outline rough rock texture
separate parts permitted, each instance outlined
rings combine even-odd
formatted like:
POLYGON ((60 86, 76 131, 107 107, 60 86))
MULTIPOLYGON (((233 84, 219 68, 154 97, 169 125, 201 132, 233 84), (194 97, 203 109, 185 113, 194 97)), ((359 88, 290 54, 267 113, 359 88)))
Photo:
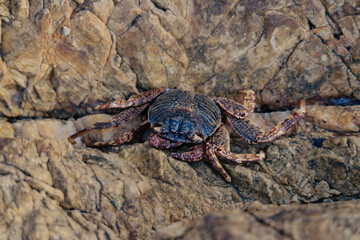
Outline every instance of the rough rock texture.
POLYGON ((360 2, 355 0, 218 1, 188 0, 184 1, 142 0, 66 0, 62 1, 2 0, 0 7, 0 239, 30 238, 35 239, 142 239, 152 237, 156 239, 172 238, 203 239, 220 238, 317 239, 321 237, 332 239, 359 239, 359 214, 359 201, 350 201, 360 197, 360 2), (168 152, 152 148, 146 141, 148 132, 144 131, 130 144, 118 147, 98 149, 85 148, 85 143, 114 139, 141 122, 140 117, 122 127, 93 132, 78 140, 73 147, 67 141, 68 136, 93 123, 108 120, 113 112, 95 114, 91 107, 101 102, 122 98, 157 87, 170 87, 225 97, 242 102, 241 89, 254 89, 257 99, 256 113, 250 119, 268 131, 278 122, 286 118, 302 98, 307 101, 306 117, 285 135, 272 143, 250 146, 232 132, 232 151, 239 153, 256 153, 263 149, 267 156, 262 162, 239 165, 222 163, 233 179, 233 184, 228 184, 204 161, 190 164, 173 159, 168 152), (264 205, 248 204, 256 200, 264 205), (336 203, 319 204, 328 200, 336 203), (278 207, 269 204, 286 205, 278 207))
POLYGON ((169 1, 150 0, 98 1, 94 0, 70 1, 38 1, 16 0, 0 2, 1 33, 0 92, 0 113, 7 117, 30 116, 72 116, 76 113, 83 114, 94 102, 127 96, 138 91, 135 86, 145 89, 160 87, 174 87, 236 98, 239 89, 250 88, 256 91, 259 103, 272 108, 286 107, 296 104, 302 98, 317 100, 346 97, 355 100, 360 100, 360 51, 360 13, 358 1, 260 1, 169 1))
MULTIPOLYGON (((192 218, 204 215, 214 209, 224 211, 239 208, 243 205, 241 199, 231 187, 212 183, 209 179, 198 174, 191 166, 168 157, 164 152, 151 148, 146 144, 137 144, 123 147, 118 153, 104 153, 95 149, 76 150, 65 140, 30 140, 22 138, 1 139, 0 172, 1 181, 0 186, 0 224, 2 239, 12 238, 16 239, 25 236, 47 239, 61 236, 67 239, 74 238, 88 239, 92 237, 103 238, 107 235, 121 239, 132 238, 136 236, 142 239, 149 236, 153 228, 186 218, 192 218)), ((208 168, 208 175, 212 174, 208 168)))
POLYGON ((204 218, 176 223, 169 226, 158 229, 152 239, 223 239, 282 239, 287 240, 294 239, 298 240, 305 239, 313 240, 320 239, 358 239, 360 236, 360 229, 358 223, 360 220, 360 201, 356 201, 341 203, 330 203, 304 206, 296 205, 278 206, 270 205, 266 206, 257 203, 251 204, 243 211, 237 211, 230 214, 215 213, 206 215, 204 218))

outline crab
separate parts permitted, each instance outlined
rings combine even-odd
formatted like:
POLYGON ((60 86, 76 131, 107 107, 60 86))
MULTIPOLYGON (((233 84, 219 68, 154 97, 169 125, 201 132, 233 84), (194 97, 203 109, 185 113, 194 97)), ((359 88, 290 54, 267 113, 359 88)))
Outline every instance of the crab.
POLYGON ((94 110, 117 109, 126 109, 112 117, 109 122, 98 122, 72 135, 67 139, 74 144, 76 138, 92 130, 117 127, 129 121, 147 110, 147 119, 135 128, 126 132, 120 138, 106 142, 94 142, 88 146, 94 147, 109 146, 118 146, 131 141, 137 132, 146 127, 150 126, 151 130, 148 138, 149 144, 156 148, 165 149, 177 147, 183 144, 190 144, 190 150, 183 152, 172 152, 171 155, 175 158, 187 162, 197 162, 207 155, 211 164, 224 178, 227 182, 231 182, 231 178, 220 163, 218 157, 225 159, 238 164, 253 161, 259 161, 265 158, 265 154, 262 150, 257 154, 238 154, 230 152, 230 135, 222 120, 226 119, 237 134, 251 144, 271 142, 284 134, 287 130, 304 117, 306 105, 304 99, 300 103, 300 108, 285 120, 279 123, 271 130, 267 132, 262 130, 247 118, 254 112, 255 104, 255 93, 251 90, 243 90, 242 92, 245 96, 243 104, 223 97, 213 97, 193 92, 172 89, 158 88, 131 97, 127 100, 117 100, 96 106, 94 110))

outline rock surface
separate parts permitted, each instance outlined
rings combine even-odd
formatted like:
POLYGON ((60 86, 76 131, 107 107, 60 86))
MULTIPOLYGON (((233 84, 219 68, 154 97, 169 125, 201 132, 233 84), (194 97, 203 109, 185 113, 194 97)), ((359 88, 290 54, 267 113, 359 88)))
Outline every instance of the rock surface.
POLYGON ((67 117, 88 112, 87 107, 92 106, 98 101, 126 97, 138 91, 136 86, 146 90, 158 87, 175 87, 237 99, 238 90, 251 88, 256 92, 259 104, 274 108, 294 106, 301 99, 337 99, 343 97, 360 101, 360 67, 359 62, 360 26, 359 3, 355 1, 344 1, 337 3, 330 1, 221 1, 170 1, 147 0, 103 1, 91 0, 74 2, 69 0, 59 2, 49 1, 29 4, 29 0, 17 0, 0 2, 2 60, 0 64, 1 77, 0 86, 0 113, 7 117, 40 116, 67 117))
POLYGON ((151 239, 192 239, 196 240, 203 239, 282 239, 286 240, 293 239, 299 240, 304 239, 314 240, 319 239, 356 239, 360 237, 359 230, 360 213, 359 215, 360 201, 351 201, 353 202, 339 203, 313 204, 305 206, 297 205, 276 206, 272 205, 265 206, 257 203, 249 205, 244 211, 237 211, 230 214, 217 213, 209 214, 203 218, 190 221, 175 223, 169 226, 158 229, 151 239))
POLYGON ((0 223, 0 239, 92 239, 221 239, 225 238, 270 239, 359 239, 359 223, 360 168, 360 6, 358 1, 301 1, 204 1, 200 0, 174 1, 148 0, 76 0, 52 1, 0 0, 0 223), (168 151, 155 150, 146 142, 147 130, 140 134, 132 143, 117 147, 97 149, 85 148, 86 144, 118 138, 125 130, 134 128, 141 121, 140 117, 122 127, 89 133, 72 146, 67 140, 68 136, 93 123, 108 120, 113 112, 99 114, 91 108, 99 103, 121 98, 157 87, 169 87, 225 97, 242 102, 241 89, 255 90, 257 107, 251 119, 265 130, 269 130, 290 115, 290 109, 297 108, 301 98, 307 101, 306 117, 284 136, 271 143, 250 146, 232 132, 232 151, 239 153, 257 153, 263 149, 267 156, 262 162, 239 165, 221 162, 234 181, 229 185, 212 169, 206 160, 190 164, 173 159, 168 151))

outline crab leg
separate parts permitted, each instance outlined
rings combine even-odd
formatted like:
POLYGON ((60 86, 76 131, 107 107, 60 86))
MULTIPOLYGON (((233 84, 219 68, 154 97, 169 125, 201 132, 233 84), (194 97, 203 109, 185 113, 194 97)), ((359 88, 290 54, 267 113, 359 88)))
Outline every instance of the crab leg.
POLYGON ((200 161, 203 157, 205 155, 204 148, 203 144, 197 144, 191 151, 180 153, 171 153, 171 156, 177 159, 187 162, 193 162, 200 161))
POLYGON ((222 97, 215 97, 213 98, 225 112, 237 118, 243 118, 252 114, 254 110, 255 106, 255 93, 251 90, 242 90, 241 92, 245 93, 244 104, 239 104, 238 102, 222 97))
POLYGON ((248 110, 246 114, 247 116, 251 115, 254 111, 255 107, 255 92, 252 90, 243 90, 240 92, 245 93, 244 101, 244 105, 248 110))
POLYGON ((237 154, 230 152, 230 136, 228 131, 225 126, 226 125, 222 125, 217 131, 214 135, 211 140, 211 144, 213 145, 216 150, 217 155, 218 155, 223 158, 228 160, 239 164, 245 162, 253 161, 257 161, 261 160, 265 158, 265 154, 262 150, 259 154, 237 154))
POLYGON ((223 158, 239 164, 241 163, 253 161, 259 161, 265 158, 265 154, 264 151, 261 150, 259 154, 236 154, 223 149, 220 149, 217 153, 219 156, 223 158))
POLYGON ((246 140, 251 143, 259 143, 270 142, 276 139, 285 133, 288 129, 294 125, 305 116, 306 104, 303 99, 300 104, 300 108, 289 117, 274 127, 273 129, 266 133, 259 129, 260 128, 250 121, 245 119, 238 119, 232 116, 227 115, 227 119, 229 120, 230 124, 235 131, 242 137, 246 140))
POLYGON ((95 147, 110 146, 118 146, 131 141, 135 135, 137 131, 146 126, 150 123, 146 120, 137 127, 124 133, 120 138, 111 141, 105 142, 95 142, 90 144, 91 147, 95 147))
POLYGON ((149 102, 161 94, 168 90, 169 89, 163 88, 157 88, 159 89, 155 89, 133 96, 131 96, 128 100, 124 100, 120 99, 100 105, 99 105, 93 108, 96 110, 100 110, 116 108, 127 108, 133 106, 138 106, 149 102))
POLYGON ((226 181, 231 182, 231 179, 224 169, 221 165, 216 155, 218 155, 223 158, 228 160, 239 164, 245 162, 262 160, 265 156, 265 154, 262 150, 259 154, 237 154, 230 152, 230 137, 225 125, 221 125, 211 138, 206 147, 206 152, 209 157, 210 161, 217 170, 222 174, 226 181))
POLYGON ((148 138, 149 143, 153 146, 157 148, 164 149, 168 149, 174 147, 180 146, 183 143, 177 142, 173 142, 169 140, 161 138, 158 134, 153 131, 151 131, 150 135, 148 138))
POLYGON ((214 147, 210 145, 207 145, 206 148, 206 154, 208 155, 210 162, 217 171, 224 177, 227 182, 231 182, 231 178, 220 163, 216 155, 216 152, 214 147))
POLYGON ((133 108, 127 109, 112 117, 109 122, 102 122, 96 123, 68 137, 68 141, 72 143, 73 145, 75 142, 75 138, 76 138, 90 131, 99 129, 103 129, 120 126, 121 125, 129 121, 139 115, 149 104, 144 104, 133 108))
POLYGON ((270 142, 276 139, 282 135, 291 127, 305 116, 306 107, 306 103, 303 99, 300 104, 300 108, 289 117, 277 125, 271 130, 265 134, 261 136, 257 142, 258 143, 270 142))

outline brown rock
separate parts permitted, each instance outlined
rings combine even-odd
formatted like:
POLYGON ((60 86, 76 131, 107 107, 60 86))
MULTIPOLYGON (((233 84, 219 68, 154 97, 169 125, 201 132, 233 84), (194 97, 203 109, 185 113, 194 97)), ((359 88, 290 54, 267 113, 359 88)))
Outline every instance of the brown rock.
POLYGON ((221 3, 197 1, 184 2, 180 1, 142 1, 137 4, 132 1, 119 1, 114 5, 113 1, 78 1, 77 5, 70 1, 29 4, 27 0, 0 3, 1 19, 8 24, 3 24, 1 47, 5 64, 2 71, 7 73, 1 76, 12 80, 2 80, 1 86, 6 85, 6 89, 0 88, 0 99, 5 102, 0 111, 8 116, 44 116, 58 113, 63 117, 75 114, 75 109, 82 114, 97 101, 125 97, 137 92, 136 85, 144 89, 160 87, 175 87, 230 97, 236 99, 239 90, 249 88, 256 90, 259 103, 275 108, 296 105, 301 98, 317 99, 347 97, 359 99, 360 94, 359 71, 359 19, 355 1, 336 3, 332 1, 291 1, 241 2, 225 1, 221 3))
POLYGON ((360 207, 359 201, 353 201, 351 202, 317 204, 302 206, 293 205, 285 206, 267 206, 256 204, 251 204, 245 212, 239 212, 210 214, 200 219, 189 221, 178 222, 166 227, 158 229, 151 239, 157 240, 164 239, 245 239, 310 239, 355 239, 359 237, 357 222, 360 220, 360 216, 358 212, 360 207))
POLYGON ((335 106, 326 106, 328 107, 316 105, 307 108, 307 119, 311 120, 311 122, 319 126, 327 129, 332 131, 345 132, 360 132, 360 106, 351 106, 347 107, 335 106))
MULTIPOLYGON (((344 196, 351 196, 360 191, 359 186, 356 180, 359 173, 358 164, 356 160, 356 153, 359 147, 357 143, 358 136, 341 136, 327 131, 350 132, 358 132, 358 122, 357 115, 343 107, 330 107, 308 106, 308 122, 302 121, 300 125, 287 133, 287 137, 283 137, 272 143, 259 145, 255 147, 249 145, 243 141, 234 139, 236 143, 233 151, 243 153, 256 153, 264 149, 267 157, 260 164, 254 163, 245 164, 246 167, 234 164, 222 163, 233 178, 233 183, 240 191, 243 196, 250 199, 257 199, 267 203, 312 202, 325 198, 338 199, 340 194, 344 196), (343 116, 343 120, 339 121, 339 116, 343 116)), ((20 121, 14 124, 15 136, 30 138, 50 138, 65 139, 70 135, 96 122, 109 121, 109 115, 92 115, 76 120, 75 127, 73 122, 48 121, 44 120, 32 121, 20 121)), ((121 147, 119 148, 123 158, 131 160, 143 175, 169 182, 173 182, 167 164, 163 165, 166 160, 160 161, 158 159, 167 159, 166 155, 152 148, 145 148, 141 145, 137 145, 138 150, 132 152, 131 156, 121 147), (149 155, 144 155, 145 151, 149 155)), ((131 129, 140 123, 140 118, 121 127, 95 131, 84 135, 83 140, 78 142, 77 147, 84 147, 83 142, 87 144, 99 141, 108 141, 120 137, 124 131, 131 129)), ((250 119, 265 131, 270 131, 276 124, 289 116, 291 112, 275 112, 266 114, 254 114, 250 119)), ((205 163, 199 163, 193 166, 200 175, 222 184, 222 179, 212 173, 205 163)), ((138 134, 139 139, 146 140, 147 134, 138 134)), ((233 133, 233 137, 237 136, 233 133)))
POLYGON ((165 153, 142 144, 129 145, 122 149, 118 155, 114 153, 103 153, 94 149, 75 151, 67 141, 53 140, 30 140, 16 138, 14 139, 1 139, 1 183, 0 192, 2 196, 6 196, 0 204, 3 222, 0 223, 2 229, 7 222, 7 235, 22 225, 21 235, 38 234, 44 231, 51 236, 58 234, 64 237, 73 236, 76 232, 82 237, 86 236, 106 234, 121 238, 125 238, 135 234, 141 239, 151 234, 153 226, 164 226, 174 220, 174 213, 180 218, 192 218, 203 215, 207 209, 232 209, 242 205, 241 200, 232 189, 208 184, 208 180, 197 175, 196 171, 188 164, 169 158, 165 153), (14 217, 18 219, 17 223, 11 221, 14 217), (69 224, 71 229, 63 228, 69 224), (42 224, 36 226, 37 221, 42 224), (47 213, 51 210, 52 214, 47 213))
MULTIPOLYGON (((134 26, 130 28, 117 39, 117 46, 118 52, 128 64, 132 65, 138 74, 138 78, 142 78, 141 87, 148 89, 163 87, 175 87, 183 75, 188 64, 188 60, 184 51, 172 35, 164 30, 160 23, 159 18, 155 15, 148 13, 143 13, 134 20, 134 26)), ((114 32, 118 35, 120 33, 114 32)))
POLYGON ((27 19, 29 15, 29 1, 27 0, 14 0, 16 1, 11 1, 11 6, 10 4, 11 10, 12 12, 15 18, 15 19, 22 20, 27 19))
POLYGON ((0 138, 13 138, 14 136, 14 129, 12 125, 8 122, 7 123, 7 119, 0 119, 0 138))
POLYGON ((61 40, 53 50, 53 57, 57 64, 54 73, 56 77, 56 92, 58 101, 66 109, 69 102, 78 105, 85 100, 86 97, 90 92, 91 85, 87 79, 98 79, 102 76, 102 72, 109 54, 111 45, 111 35, 102 21, 89 11, 80 11, 72 16, 69 27, 72 29, 71 34, 61 39, 61 40))
MULTIPOLYGON (((86 9, 90 11, 94 14, 102 21, 106 24, 114 8, 114 2, 110 0, 101 1, 97 0, 93 0, 91 1, 86 1, 85 6, 86 9)), ((82 9, 84 9, 84 6, 81 6, 82 9)))
POLYGON ((267 85, 261 93, 261 99, 272 106, 285 106, 298 103, 303 98, 320 98, 324 99, 329 98, 333 98, 339 96, 350 96, 354 89, 349 80, 351 73, 341 59, 325 45, 319 37, 310 34, 308 39, 301 42, 294 51, 287 61, 287 67, 280 70, 277 74, 267 85))
POLYGON ((51 1, 5 0, 0 2, 1 41, 0 84, 0 238, 28 238, 105 239, 147 239, 155 230, 180 220, 180 222, 158 231, 156 236, 172 238, 235 237, 282 239, 303 239, 320 238, 357 239, 358 206, 344 200, 359 199, 360 187, 359 142, 360 57, 359 44, 360 14, 358 2, 354 0, 344 1, 324 0, 308 1, 223 1, 101 0, 51 1), (66 140, 68 136, 98 121, 107 121, 111 115, 93 114, 92 107, 99 103, 116 99, 125 99, 131 95, 156 87, 173 87, 226 97, 242 102, 240 90, 250 88, 256 92, 257 100, 256 112, 251 119, 267 132, 290 114, 288 110, 298 106, 301 99, 306 99, 308 104, 306 117, 283 137, 271 143, 251 146, 233 134, 232 151, 239 153, 257 153, 263 149, 267 156, 262 162, 239 165, 221 162, 233 179, 232 185, 227 184, 210 166, 206 160, 190 164, 170 158, 169 151, 153 149, 146 141, 147 131, 141 132, 132 143, 119 147, 96 149, 85 148, 85 143, 114 139, 141 122, 140 118, 121 127, 92 132, 77 140, 76 150, 66 140), (240 213, 226 214, 243 208, 244 203, 257 199, 265 204, 294 204, 284 207, 276 207, 269 205, 249 207, 240 213), (321 201, 339 201, 328 205, 304 205, 321 201), (194 220, 206 215, 205 220, 194 220), (67 119, 74 116, 79 119, 67 119))

